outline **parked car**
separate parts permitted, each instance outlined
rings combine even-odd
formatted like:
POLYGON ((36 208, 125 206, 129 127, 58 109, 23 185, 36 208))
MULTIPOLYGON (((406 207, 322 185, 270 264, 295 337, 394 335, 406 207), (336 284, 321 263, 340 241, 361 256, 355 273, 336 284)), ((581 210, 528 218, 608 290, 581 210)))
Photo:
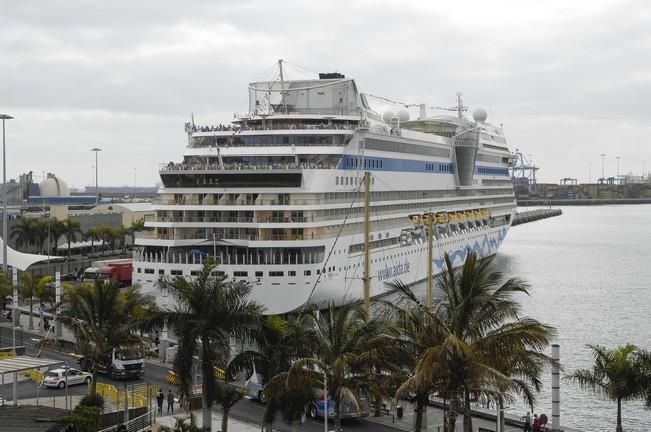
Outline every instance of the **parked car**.
POLYGON ((48 387, 61 388, 65 388, 67 382, 68 386, 80 384, 89 384, 92 380, 92 376, 90 373, 81 371, 73 368, 58 368, 46 372, 44 378, 44 385, 48 387), (67 381, 66 378, 66 373, 67 375, 67 381))

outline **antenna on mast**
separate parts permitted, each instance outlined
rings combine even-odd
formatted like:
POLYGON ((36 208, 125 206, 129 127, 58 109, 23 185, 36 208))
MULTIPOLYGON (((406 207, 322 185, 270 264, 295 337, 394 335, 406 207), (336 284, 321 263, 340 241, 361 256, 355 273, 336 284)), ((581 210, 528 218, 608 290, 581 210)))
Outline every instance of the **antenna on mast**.
POLYGON ((280 79, 281 91, 280 90, 281 98, 281 105, 282 105, 286 115, 287 113, 287 108, 285 102, 284 80, 283 69, 283 59, 279 59, 278 62, 280 79))

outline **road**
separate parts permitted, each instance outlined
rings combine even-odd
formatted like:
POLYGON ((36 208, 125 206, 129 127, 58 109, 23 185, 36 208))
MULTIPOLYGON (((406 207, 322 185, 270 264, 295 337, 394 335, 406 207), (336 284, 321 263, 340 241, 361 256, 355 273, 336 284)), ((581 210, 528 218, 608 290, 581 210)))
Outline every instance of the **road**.
MULTIPOLYGON (((177 388, 166 383, 167 367, 151 363, 147 363, 144 377, 138 379, 122 380, 110 380, 107 376, 98 375, 98 381, 112 384, 121 388, 125 383, 129 385, 142 383, 159 384, 166 394, 169 387, 175 392, 177 388)), ((253 400, 243 399, 232 409, 230 414, 231 418, 241 421, 254 424, 260 424, 264 414, 265 406, 253 400)), ((29 399, 38 397, 45 398, 65 395, 65 389, 39 387, 31 380, 19 381, 17 391, 18 399, 29 399)), ((364 420, 352 420, 344 423, 346 431, 360 431, 396 432, 395 428, 364 420)), ((76 359, 68 354, 46 349, 42 349, 40 356, 44 358, 64 361, 67 366, 78 367, 76 359)), ((26 354, 33 356, 37 354, 39 350, 33 345, 40 339, 39 335, 22 332, 21 338, 17 337, 26 348, 26 354)), ((310 432, 322 432, 324 427, 321 419, 307 419, 299 430, 310 432)), ((7 346, 11 345, 12 334, 7 327, 0 327, 0 346, 7 346)), ((0 398, 11 401, 12 389, 12 384, 0 385, 0 398)), ((86 395, 86 385, 78 385, 68 387, 69 395, 86 395)), ((292 432, 292 427, 280 421, 273 426, 283 432, 292 432)))

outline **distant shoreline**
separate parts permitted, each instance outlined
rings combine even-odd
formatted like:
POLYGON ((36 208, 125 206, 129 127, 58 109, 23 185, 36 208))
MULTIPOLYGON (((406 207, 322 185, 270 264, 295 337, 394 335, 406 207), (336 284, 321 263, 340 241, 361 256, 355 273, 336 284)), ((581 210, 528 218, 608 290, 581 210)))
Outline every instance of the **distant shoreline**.
POLYGON ((520 207, 537 206, 582 206, 605 205, 623 205, 646 204, 651 204, 651 198, 645 198, 629 199, 623 198, 625 199, 537 199, 517 200, 517 205, 520 207))

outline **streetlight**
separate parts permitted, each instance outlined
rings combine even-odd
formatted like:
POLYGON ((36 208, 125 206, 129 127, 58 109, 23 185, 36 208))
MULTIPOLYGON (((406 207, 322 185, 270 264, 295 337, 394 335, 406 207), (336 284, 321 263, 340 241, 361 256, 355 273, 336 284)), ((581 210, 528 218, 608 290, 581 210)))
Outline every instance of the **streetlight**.
POLYGON ((97 147, 91 149, 91 151, 95 152, 95 179, 96 199, 96 205, 100 204, 99 203, 98 181, 98 152, 102 151, 102 149, 97 147))
POLYGON ((2 119, 3 152, 3 175, 2 198, 3 205, 2 224, 3 253, 3 267, 4 275, 8 278, 7 249, 7 211, 7 198, 6 163, 5 138, 5 120, 13 119, 13 117, 7 114, 0 114, 0 118, 2 119))
POLYGON ((601 155, 602 163, 602 177, 601 175, 602 182, 605 178, 604 173, 604 159, 606 155, 602 153, 601 155))

